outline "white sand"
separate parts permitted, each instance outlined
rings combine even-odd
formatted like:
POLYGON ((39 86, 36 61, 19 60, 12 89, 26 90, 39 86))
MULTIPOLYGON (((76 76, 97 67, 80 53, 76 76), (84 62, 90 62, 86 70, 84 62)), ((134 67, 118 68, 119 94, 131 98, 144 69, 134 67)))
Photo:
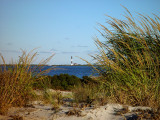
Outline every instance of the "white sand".
POLYGON ((81 111, 81 115, 82 116, 78 117, 75 115, 70 116, 66 115, 66 112, 73 108, 62 107, 61 109, 62 110, 57 113, 56 114, 54 110, 51 110, 52 106, 50 105, 42 105, 38 104, 33 106, 36 108, 26 107, 28 108, 16 108, 14 107, 9 110, 8 115, 6 116, 0 116, 0 120, 6 119, 7 120, 7 116, 14 116, 15 115, 23 116, 24 120, 109 120, 113 119, 118 120, 122 117, 121 116, 117 116, 113 115, 114 111, 114 108, 122 108, 122 106, 117 104, 109 104, 96 109, 87 109, 83 111, 81 111))
POLYGON ((8 120, 11 115, 13 116, 16 115, 22 116, 24 119, 25 120, 125 120, 125 118, 132 117, 133 115, 132 111, 135 110, 140 109, 144 110, 145 109, 151 109, 148 107, 129 107, 129 110, 132 110, 128 113, 123 115, 115 115, 115 111, 123 108, 122 105, 116 104, 108 104, 95 109, 86 108, 85 110, 81 111, 80 116, 81 117, 79 117, 75 115, 70 116, 66 115, 66 112, 74 108, 68 107, 61 107, 61 109, 59 112, 55 113, 55 110, 52 110, 52 105, 48 105, 36 104, 35 103, 34 108, 30 107, 22 108, 14 108, 14 107, 10 109, 7 116, 0 116, 0 120, 8 120))
MULTIPOLYGON (((123 106, 118 104, 108 104, 104 106, 101 106, 95 109, 92 107, 88 107, 84 109, 76 108, 71 107, 62 105, 60 108, 61 109, 57 112, 54 110, 52 110, 53 106, 50 104, 45 104, 41 101, 34 101, 33 103, 32 101, 32 106, 23 108, 16 108, 14 107, 10 108, 8 114, 5 116, 0 116, 0 120, 7 120, 11 117, 8 116, 14 116, 16 115, 21 116, 25 119, 23 120, 125 120, 125 118, 127 118, 132 117, 135 113, 132 111, 135 110, 142 109, 140 110, 152 109, 148 107, 144 107, 138 106, 140 107, 134 107, 128 106, 128 113, 127 113, 120 115, 116 115, 115 113, 123 108, 123 106), (70 111, 74 109, 77 109, 79 112, 79 116, 73 115, 69 116, 66 114, 69 110, 70 111)), ((70 94, 70 92, 66 92, 63 94, 70 94)), ((39 90, 37 94, 41 94, 41 92, 39 90)), ((55 92, 55 91, 50 90, 50 91, 55 92)))
POLYGON ((10 119, 8 117, 12 115, 18 115, 23 117, 24 119, 25 120, 126 120, 124 119, 130 117, 133 115, 132 110, 140 109, 144 110, 145 109, 151 109, 147 107, 129 107, 130 111, 131 109, 130 113, 129 113, 122 115, 115 115, 115 111, 123 108, 123 106, 118 104, 108 104, 104 106, 100 106, 100 107, 95 109, 87 108, 80 113, 80 117, 79 117, 75 115, 70 116, 66 115, 66 112, 74 108, 69 107, 65 107, 63 106, 59 112, 55 113, 55 110, 51 110, 52 106, 50 105, 34 104, 34 108, 30 107, 22 108, 14 108, 14 107, 10 109, 7 116, 0 116, 0 120, 6 120, 10 119))

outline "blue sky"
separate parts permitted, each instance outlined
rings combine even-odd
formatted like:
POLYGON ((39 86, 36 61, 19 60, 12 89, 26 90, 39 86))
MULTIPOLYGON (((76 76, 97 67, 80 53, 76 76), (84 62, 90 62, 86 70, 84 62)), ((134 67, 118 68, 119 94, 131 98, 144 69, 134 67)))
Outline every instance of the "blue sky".
POLYGON ((95 54, 97 50, 93 38, 100 35, 96 29, 100 28, 97 23, 103 24, 109 27, 105 22, 107 18, 105 14, 121 19, 122 19, 125 11, 122 5, 128 8, 134 16, 137 12, 149 15, 153 13, 159 15, 160 9, 160 0, 0 0, 0 52, 4 57, 7 63, 11 63, 11 58, 16 61, 21 54, 20 49, 28 51, 37 48, 38 53, 37 60, 34 62, 37 63, 42 59, 46 58, 53 54, 55 54, 54 58, 47 64, 70 64, 70 57, 73 56, 74 62, 84 64, 86 63, 77 57, 80 57, 92 62, 92 58, 88 54, 95 54))

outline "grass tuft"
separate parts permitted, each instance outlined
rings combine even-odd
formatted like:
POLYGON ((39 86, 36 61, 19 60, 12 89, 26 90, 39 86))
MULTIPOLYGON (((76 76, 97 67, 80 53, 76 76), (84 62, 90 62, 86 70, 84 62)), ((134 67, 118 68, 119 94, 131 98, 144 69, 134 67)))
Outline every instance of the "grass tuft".
POLYGON ((96 45, 99 51, 99 53, 91 57, 95 58, 97 66, 99 67, 95 69, 100 73, 101 78, 99 82, 107 86, 108 98, 112 101, 124 104, 148 106, 155 108, 160 107, 160 20, 158 16, 154 14, 154 18, 140 14, 139 13, 137 22, 127 9, 128 14, 125 15, 125 20, 121 20, 108 16, 111 20, 107 22, 111 27, 110 30, 103 25, 99 24, 102 28, 103 32, 101 32, 102 36, 107 40, 103 42, 96 38, 96 45))
POLYGON ((33 53, 34 50, 30 52, 27 55, 27 52, 22 50, 22 54, 19 58, 18 62, 14 63, 10 65, 7 65, 6 66, 5 61, 2 55, 1 56, 3 63, 1 63, 0 82, 0 105, 0 114, 5 114, 10 107, 15 106, 24 106, 33 96, 33 86, 34 82, 40 79, 43 79, 43 77, 39 77, 49 70, 41 71, 40 73, 40 69, 42 69, 42 65, 46 64, 53 56, 53 55, 48 59, 44 61, 38 65, 37 66, 33 66, 31 65, 33 61, 34 61, 37 54, 38 53, 33 53))
POLYGON ((102 88, 104 88, 103 85, 96 85, 99 83, 87 83, 89 84, 84 84, 77 86, 76 87, 76 88, 72 90, 73 92, 73 97, 76 103, 86 103, 86 106, 97 105, 103 105, 107 103, 105 102, 107 102, 105 98, 106 94, 107 94, 105 89, 102 88))

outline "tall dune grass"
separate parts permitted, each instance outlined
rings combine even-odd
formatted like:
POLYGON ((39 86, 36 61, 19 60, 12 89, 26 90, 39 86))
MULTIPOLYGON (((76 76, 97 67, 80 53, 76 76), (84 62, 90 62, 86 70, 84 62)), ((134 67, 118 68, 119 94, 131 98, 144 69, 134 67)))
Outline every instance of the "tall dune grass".
POLYGON ((5 114, 10 106, 21 106, 25 105, 32 96, 33 84, 37 79, 44 79, 41 77, 40 76, 44 73, 48 71, 48 70, 43 71, 39 72, 43 64, 44 66, 53 56, 53 55, 46 60, 42 61, 39 65, 33 67, 32 65, 31 67, 32 62, 35 60, 37 53, 33 53, 34 50, 28 53, 27 52, 22 50, 22 54, 19 58, 18 62, 14 63, 10 65, 9 66, 5 64, 5 61, 2 55, 1 56, 3 63, 1 63, 0 78, 0 114, 5 114))
POLYGON ((104 25, 100 24, 102 30, 101 34, 105 39, 107 41, 101 41, 96 37, 96 43, 99 53, 93 56, 92 57, 96 60, 96 64, 99 65, 99 69, 95 68, 100 73, 101 77, 99 81, 103 83, 107 86, 109 92, 108 96, 112 101, 119 102, 124 104, 137 105, 145 105, 150 106, 154 108, 160 107, 160 17, 153 14, 153 18, 149 16, 145 16, 141 14, 138 14, 138 18, 136 21, 130 12, 126 9, 128 14, 125 14, 125 20, 120 20, 110 16, 107 16, 111 19, 107 22, 111 27, 111 29, 106 28, 104 25))

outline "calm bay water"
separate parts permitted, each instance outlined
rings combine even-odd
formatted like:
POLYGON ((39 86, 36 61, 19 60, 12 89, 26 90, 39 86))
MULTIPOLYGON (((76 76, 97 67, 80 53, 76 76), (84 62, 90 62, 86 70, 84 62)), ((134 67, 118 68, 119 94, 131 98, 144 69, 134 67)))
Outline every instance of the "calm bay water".
MULTIPOLYGON (((46 74, 51 76, 55 75, 64 74, 74 75, 80 78, 82 78, 84 76, 89 76, 93 75, 94 72, 92 67, 90 66, 54 66, 54 69, 55 70, 52 70, 48 73, 46 74)), ((44 70, 45 69, 46 69, 50 67, 53 67, 53 66, 45 66, 44 70)))
MULTIPOLYGON (((41 70, 41 71, 45 70, 49 68, 53 68, 53 70, 52 70, 48 73, 44 75, 47 75, 52 76, 56 75, 65 74, 73 75, 78 77, 81 78, 84 76, 89 76, 93 75, 95 76, 97 75, 93 73, 95 73, 92 67, 90 66, 43 66, 41 70)), ((7 69, 11 68, 13 66, 7 66, 7 69)), ((31 68, 31 70, 33 66, 33 68, 36 66, 32 65, 31 68)), ((0 66, 2 69, 3 72, 3 66, 0 66)))

